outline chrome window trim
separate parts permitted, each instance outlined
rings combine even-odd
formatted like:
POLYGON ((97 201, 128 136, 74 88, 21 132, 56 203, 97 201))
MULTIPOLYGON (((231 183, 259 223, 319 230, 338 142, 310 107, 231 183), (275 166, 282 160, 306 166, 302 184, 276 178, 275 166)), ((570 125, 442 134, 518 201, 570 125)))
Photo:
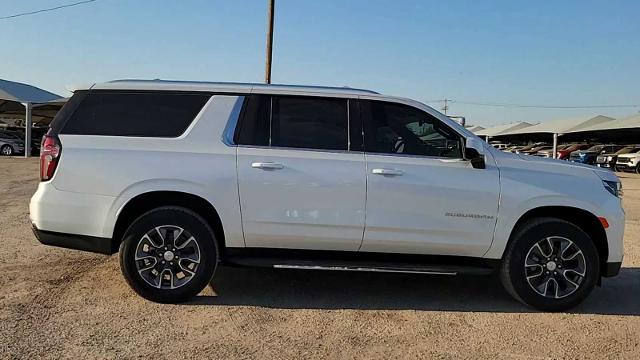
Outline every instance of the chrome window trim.
POLYGON ((248 145, 236 145, 237 148, 253 149, 274 150, 295 151, 300 150, 298 151, 315 152, 329 153, 340 154, 365 154, 361 151, 341 150, 320 149, 310 148, 283 147, 277 146, 270 146, 248 145))

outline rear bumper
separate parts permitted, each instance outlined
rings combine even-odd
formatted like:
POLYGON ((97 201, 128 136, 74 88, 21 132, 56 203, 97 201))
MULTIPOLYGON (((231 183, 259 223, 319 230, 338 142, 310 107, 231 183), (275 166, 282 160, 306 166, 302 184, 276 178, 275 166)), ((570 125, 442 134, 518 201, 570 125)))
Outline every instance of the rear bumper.
POLYGON ((47 231, 40 230, 32 223, 32 229, 35 236, 42 244, 60 247, 110 255, 116 252, 114 248, 114 244, 111 238, 105 238, 70 234, 47 231))

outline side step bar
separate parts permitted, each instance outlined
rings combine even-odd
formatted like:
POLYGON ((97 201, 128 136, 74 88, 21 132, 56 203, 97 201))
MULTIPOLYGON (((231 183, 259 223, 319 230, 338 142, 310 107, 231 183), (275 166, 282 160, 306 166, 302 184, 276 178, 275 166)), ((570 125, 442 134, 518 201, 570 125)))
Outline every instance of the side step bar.
POLYGON ((413 268, 415 269, 387 268, 361 267, 339 266, 302 265, 274 264, 273 268, 293 269, 314 270, 344 271, 374 272, 393 273, 429 274, 436 275, 449 275, 454 276, 458 274, 456 271, 450 271, 426 269, 413 268))
POLYGON ((493 273, 493 268, 487 266, 459 264, 450 264, 436 263, 432 264, 409 262, 405 263, 401 262, 395 262, 391 263, 376 261, 346 260, 320 259, 309 260, 307 259, 296 259, 276 257, 261 257, 231 256, 225 259, 225 263, 230 265, 250 267, 267 267, 281 269, 315 270, 334 271, 374 272, 385 273, 396 273, 419 274, 442 275, 453 276, 462 274, 481 275, 487 275, 493 273))

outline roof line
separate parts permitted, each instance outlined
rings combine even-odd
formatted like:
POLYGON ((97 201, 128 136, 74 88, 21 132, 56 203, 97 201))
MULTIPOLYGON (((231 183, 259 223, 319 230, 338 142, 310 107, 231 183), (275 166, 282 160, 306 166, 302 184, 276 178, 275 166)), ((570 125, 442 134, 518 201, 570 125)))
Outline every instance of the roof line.
POLYGON ((197 84, 202 85, 235 86, 267 87, 276 87, 280 86, 293 88, 308 89, 351 91, 357 91, 372 94, 379 94, 378 92, 367 89, 355 88, 346 86, 342 87, 332 86, 303 85, 295 84, 271 84, 243 82, 221 82, 199 81, 169 80, 157 79, 119 79, 106 82, 109 83, 136 82, 168 84, 197 84))

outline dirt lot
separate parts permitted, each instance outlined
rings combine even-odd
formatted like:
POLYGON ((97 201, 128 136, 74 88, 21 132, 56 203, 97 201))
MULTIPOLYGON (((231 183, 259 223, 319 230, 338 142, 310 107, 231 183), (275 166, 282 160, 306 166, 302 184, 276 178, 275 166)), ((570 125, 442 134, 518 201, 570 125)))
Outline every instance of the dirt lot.
POLYGON ((120 273, 117 258, 43 246, 36 241, 29 228, 28 202, 37 185, 38 163, 34 160, 1 158, 0 163, 0 272, 0 357, 7 358, 196 358, 456 358, 640 358, 640 176, 623 175, 627 216, 625 243, 626 256, 620 277, 603 280, 603 287, 596 288, 588 300, 571 313, 553 314, 535 312, 513 301, 503 290, 495 277, 448 277, 224 268, 217 274, 213 286, 192 303, 180 305, 160 305, 143 300, 129 289, 120 273))

